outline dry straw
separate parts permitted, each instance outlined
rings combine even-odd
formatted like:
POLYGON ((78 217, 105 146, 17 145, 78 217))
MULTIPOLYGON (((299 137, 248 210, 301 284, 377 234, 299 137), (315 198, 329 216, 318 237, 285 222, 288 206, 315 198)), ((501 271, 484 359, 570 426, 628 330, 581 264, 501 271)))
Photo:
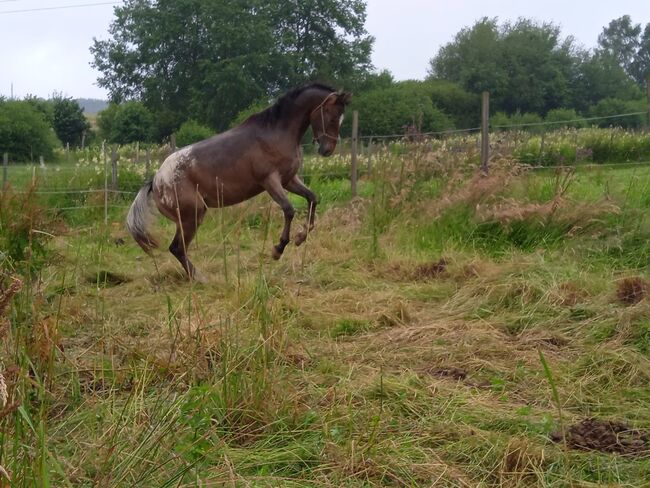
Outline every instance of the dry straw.
POLYGON ((0 371, 0 410, 4 409, 7 403, 8 395, 5 379, 2 373, 0 371))

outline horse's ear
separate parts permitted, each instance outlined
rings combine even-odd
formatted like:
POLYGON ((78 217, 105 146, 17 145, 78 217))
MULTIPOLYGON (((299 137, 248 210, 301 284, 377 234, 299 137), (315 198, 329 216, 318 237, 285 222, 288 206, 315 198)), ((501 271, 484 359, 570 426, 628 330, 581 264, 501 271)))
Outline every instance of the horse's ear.
POLYGON ((352 93, 350 92, 341 92, 338 98, 344 105, 348 105, 351 101, 352 97, 352 93))

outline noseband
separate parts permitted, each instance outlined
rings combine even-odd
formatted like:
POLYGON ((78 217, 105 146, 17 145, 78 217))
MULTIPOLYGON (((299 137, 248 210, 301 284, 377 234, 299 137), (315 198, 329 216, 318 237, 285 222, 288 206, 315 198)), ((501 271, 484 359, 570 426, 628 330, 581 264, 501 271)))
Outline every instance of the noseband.
POLYGON ((320 109, 321 121, 322 122, 321 129, 321 135, 315 135, 313 139, 314 142, 318 140, 320 137, 324 136, 334 141, 338 141, 338 137, 335 137, 327 133, 325 126, 324 113, 323 109, 324 105, 329 99, 333 95, 337 95, 337 92, 331 92, 310 114, 310 119, 314 112, 320 109))

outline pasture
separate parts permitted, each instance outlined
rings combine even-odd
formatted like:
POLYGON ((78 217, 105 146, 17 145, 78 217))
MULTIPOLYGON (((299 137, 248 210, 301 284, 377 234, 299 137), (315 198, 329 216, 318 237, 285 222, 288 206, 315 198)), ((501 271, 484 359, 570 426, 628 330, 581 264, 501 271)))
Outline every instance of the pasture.
MULTIPOLYGON (((189 283, 175 259, 166 250, 174 230, 162 217, 156 227, 164 245, 152 261, 134 244, 123 224, 131 194, 110 195, 109 224, 104 226, 104 193, 28 193, 65 185, 71 188, 101 187, 105 175, 96 153, 68 165, 16 172, 13 188, 2 197, 0 238, 3 244, 0 311, 0 366, 8 391, 5 408, 0 410, 0 464, 14 486, 585 486, 644 486, 650 478, 650 166, 531 169, 514 162, 510 153, 495 156, 488 178, 477 174, 475 143, 458 152, 449 147, 395 144, 375 152, 359 183, 359 197, 350 199, 347 157, 305 158, 305 181, 320 197, 316 228, 300 249, 290 244, 279 262, 269 256, 282 225, 282 211, 266 196, 223 210, 210 210, 191 248, 192 259, 209 283, 189 283)), ((142 182, 142 167, 121 172, 120 188, 131 191, 142 182)), ((304 200, 295 197, 295 235, 306 212, 304 200)))

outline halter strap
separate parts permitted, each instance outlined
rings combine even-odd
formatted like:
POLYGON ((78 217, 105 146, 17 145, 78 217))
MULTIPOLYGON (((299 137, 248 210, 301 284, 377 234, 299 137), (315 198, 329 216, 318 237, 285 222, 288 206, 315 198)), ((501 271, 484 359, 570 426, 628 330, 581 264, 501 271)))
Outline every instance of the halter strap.
POLYGON ((338 137, 335 137, 327 133, 325 128, 324 113, 323 108, 325 104, 333 95, 337 95, 338 92, 332 92, 326 97, 324 99, 310 114, 310 119, 312 114, 320 109, 322 126, 321 127, 321 134, 314 137, 314 141, 318 140, 320 137, 324 136, 332 140, 338 141, 338 137))

